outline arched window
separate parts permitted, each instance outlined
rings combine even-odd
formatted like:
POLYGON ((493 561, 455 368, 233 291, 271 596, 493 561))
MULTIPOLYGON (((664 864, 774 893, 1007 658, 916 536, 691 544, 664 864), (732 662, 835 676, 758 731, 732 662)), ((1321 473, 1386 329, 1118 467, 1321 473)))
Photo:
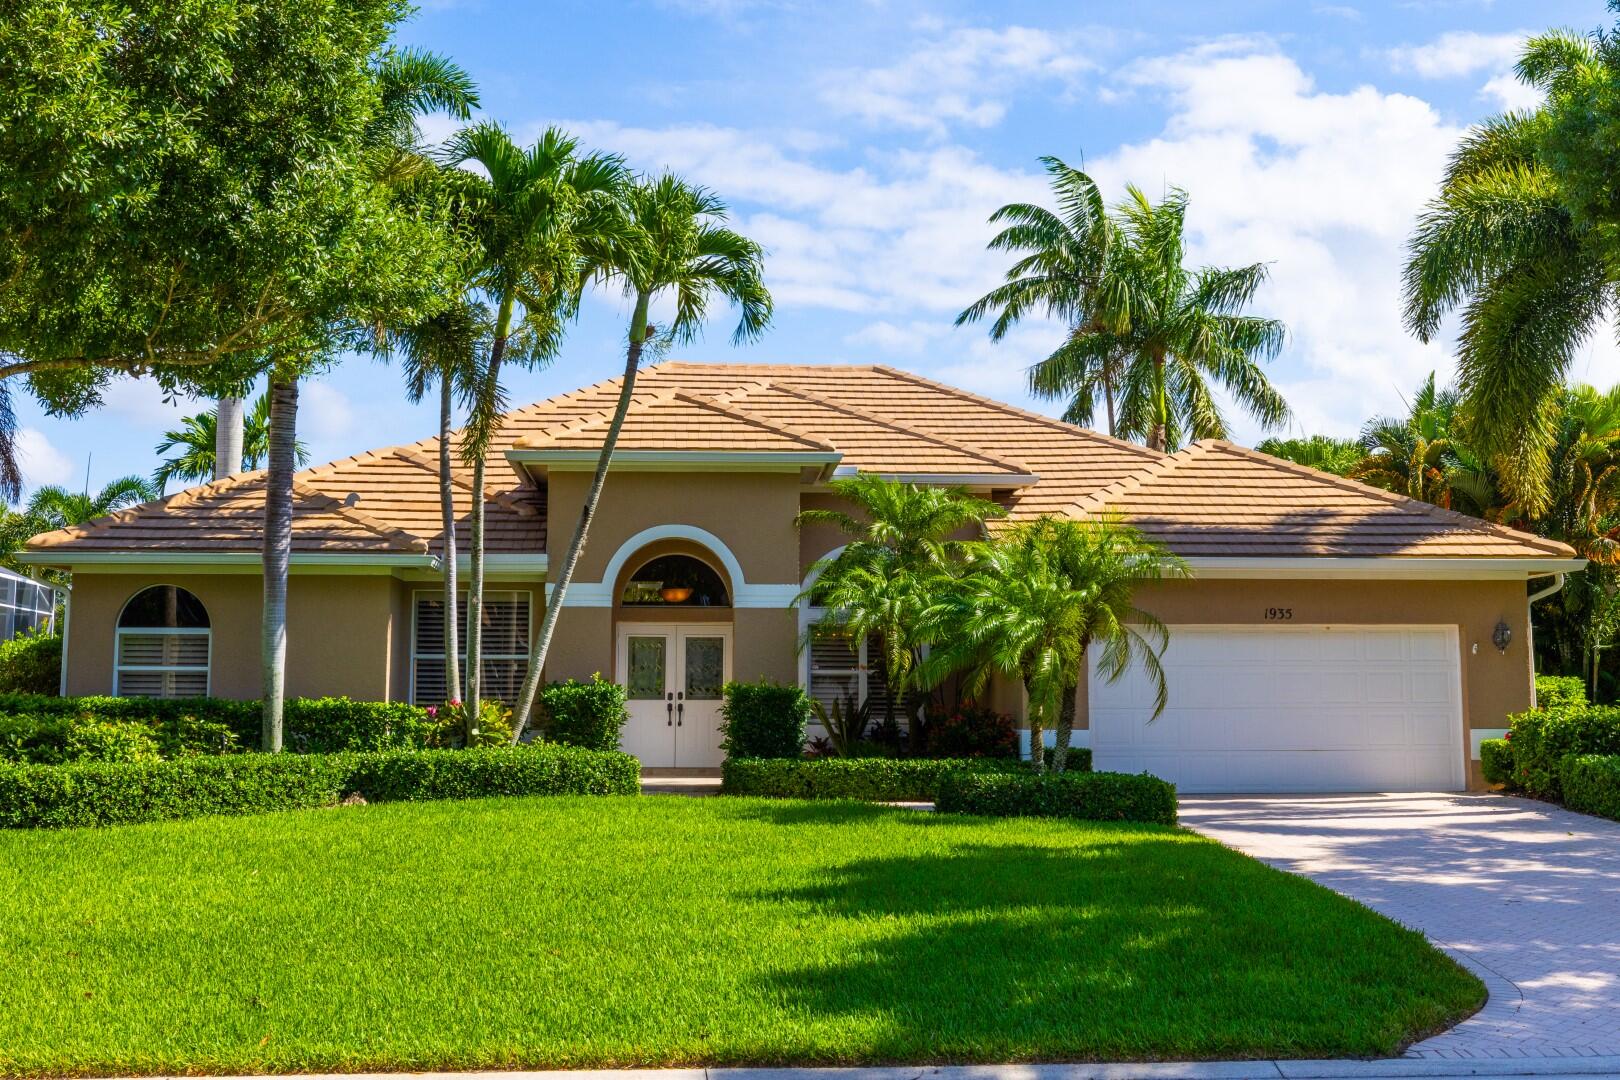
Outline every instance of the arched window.
POLYGON ((642 565, 626 583, 620 601, 625 606, 702 606, 729 607, 730 599, 725 584, 718 572, 701 559, 682 554, 671 554, 656 557, 642 565))
POLYGON ((211 635, 209 615, 200 600, 191 592, 173 585, 160 585, 143 589, 129 600, 118 618, 114 693, 119 696, 170 697, 202 696, 208 694, 211 635))

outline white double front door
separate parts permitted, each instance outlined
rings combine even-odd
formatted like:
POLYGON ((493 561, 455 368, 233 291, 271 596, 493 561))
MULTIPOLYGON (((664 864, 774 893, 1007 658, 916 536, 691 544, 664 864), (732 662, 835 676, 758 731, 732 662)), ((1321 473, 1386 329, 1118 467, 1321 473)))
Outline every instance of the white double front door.
POLYGON ((626 688, 629 717, 620 740, 620 749, 638 758, 645 767, 712 768, 722 764, 720 724, 723 685, 731 676, 731 627, 724 625, 694 623, 690 624, 620 624, 617 636, 617 681, 626 688))

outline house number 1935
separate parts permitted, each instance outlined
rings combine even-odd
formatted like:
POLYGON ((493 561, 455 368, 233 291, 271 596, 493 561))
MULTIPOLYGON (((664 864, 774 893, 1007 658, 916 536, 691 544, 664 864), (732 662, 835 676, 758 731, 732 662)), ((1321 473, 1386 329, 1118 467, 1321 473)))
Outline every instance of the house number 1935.
POLYGON ((1265 609, 1264 616, 1267 621, 1287 621, 1293 619, 1293 609, 1282 607, 1269 607, 1265 609))

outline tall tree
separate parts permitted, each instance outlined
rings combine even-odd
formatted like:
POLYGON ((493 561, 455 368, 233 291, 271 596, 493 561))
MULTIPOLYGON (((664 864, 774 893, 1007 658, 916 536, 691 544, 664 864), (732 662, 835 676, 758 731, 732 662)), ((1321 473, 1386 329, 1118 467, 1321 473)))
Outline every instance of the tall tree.
POLYGON ((504 403, 501 373, 507 362, 535 366, 554 358, 564 326, 575 310, 581 286, 581 267, 587 245, 600 242, 618 220, 614 200, 627 179, 621 158, 606 154, 579 155, 578 141, 557 128, 547 129, 531 147, 519 148, 499 125, 479 124, 459 131, 446 145, 446 161, 453 165, 476 163, 485 175, 463 174, 460 198, 479 245, 478 264, 471 281, 490 299, 495 311, 485 361, 477 377, 469 422, 462 436, 461 454, 473 471, 474 496, 469 524, 465 709, 470 718, 479 716, 482 690, 481 626, 484 583, 484 486, 488 456, 504 403))
POLYGON ((1613 33, 1583 37, 1558 30, 1529 40, 1516 67, 1520 80, 1545 94, 1545 104, 1536 110, 1499 115, 1470 130, 1454 151, 1437 196, 1429 205, 1411 239, 1405 274, 1406 324, 1422 341, 1434 340, 1451 310, 1460 309, 1461 330, 1457 342, 1458 382, 1470 420, 1470 440, 1499 470, 1510 495, 1530 514, 1540 514, 1551 501, 1551 457, 1557 436, 1557 398, 1577 349, 1596 332, 1612 327, 1620 294, 1620 250, 1615 241, 1620 214, 1612 179, 1620 165, 1620 45, 1613 33))
POLYGON ((1058 210, 1027 203, 1005 204, 992 215, 989 223, 1007 226, 989 242, 989 249, 1021 254, 1000 284, 956 317, 958 327, 997 312, 990 329, 991 341, 999 341, 1028 314, 1036 313, 1060 320, 1068 327, 1063 344, 1029 371, 1031 391, 1048 399, 1069 398, 1064 418, 1074 423, 1091 424, 1099 395, 1105 403, 1109 435, 1117 435, 1116 396, 1126 356, 1116 343, 1097 334, 1104 329, 1118 329, 1117 304, 1104 294, 1111 285, 1108 262, 1116 247, 1116 229, 1094 180, 1055 157, 1042 157, 1058 210))
MULTIPOLYGON (((415 119, 419 109, 436 109, 465 120, 478 102, 469 77, 451 62, 433 55, 384 47, 365 62, 377 104, 363 127, 356 153, 390 214, 421 222, 438 237, 445 253, 433 294, 413 309, 398 308, 402 322, 418 321, 445 306, 444 285, 456 281, 458 246, 453 242, 441 204, 433 198, 438 186, 413 183, 431 169, 415 119)), ((297 464, 296 425, 300 380, 328 366, 343 347, 368 342, 367 328, 386 324, 392 311, 381 307, 357 326, 355 318, 330 318, 311 329, 301 347, 271 352, 269 368, 270 430, 265 494, 261 662, 263 673, 263 749, 281 751, 287 633, 286 611, 292 539, 293 479, 297 464)))
POLYGON ((1235 268, 1204 267, 1195 271, 1185 266, 1186 193, 1174 188, 1160 203, 1152 203, 1141 190, 1131 186, 1116 212, 1120 239, 1107 294, 1113 329, 1100 329, 1084 347, 1096 351, 1117 347, 1128 353, 1121 389, 1120 435, 1144 440, 1151 449, 1170 450, 1191 439, 1228 438, 1227 422, 1216 401, 1211 384, 1218 385, 1265 427, 1274 427, 1288 420, 1288 405, 1267 379, 1260 365, 1279 354, 1287 334, 1278 320, 1244 314, 1268 274, 1262 263, 1235 268))
POLYGON ((769 324, 773 304, 762 278, 763 251, 758 244, 727 227, 727 207, 715 194, 667 174, 633 183, 621 192, 621 221, 583 243, 584 279, 619 286, 633 302, 619 399, 549 601, 539 635, 532 650, 514 724, 513 743, 519 740, 535 699, 550 643, 604 486, 614 449, 631 401, 637 371, 649 342, 663 344, 693 340, 699 333, 714 300, 723 299, 738 307, 741 316, 731 338, 735 345, 758 338, 769 324), (652 303, 666 297, 673 301, 673 314, 661 334, 649 320, 652 303))
MULTIPOLYGON (((961 561, 964 544, 958 534, 968 530, 978 540, 985 522, 1006 513, 1000 506, 959 489, 892 482, 869 474, 832 481, 832 492, 848 504, 848 509, 809 509, 798 514, 798 525, 831 525, 850 539, 841 552, 812 566, 815 583, 802 598, 826 609, 827 617, 811 633, 845 638, 855 644, 876 636, 882 644, 886 684, 884 727, 894 728, 896 706, 911 692, 925 641, 923 616, 938 589, 938 578, 950 574, 961 561)), ((909 701, 905 710, 909 730, 916 737, 916 714, 909 701)))
POLYGON ((447 247, 431 220, 396 212, 364 154, 365 130, 380 106, 373 63, 404 8, 395 0, 246 0, 54 3, 50 0, 18 0, 0 21, 0 282, 0 494, 14 494, 19 480, 11 447, 10 397, 23 385, 52 411, 74 416, 94 407, 118 376, 153 377, 166 388, 219 396, 263 369, 267 355, 307 349, 331 324, 430 305, 447 247))
MULTIPOLYGON (((254 401, 244 418, 236 468, 222 473, 216 459, 218 441, 216 410, 209 410, 182 418, 180 427, 166 432, 155 448, 162 461, 153 476, 153 482, 160 492, 173 480, 194 483, 244 470, 253 471, 263 466, 268 452, 270 402, 268 394, 261 394, 254 401)), ((296 458, 300 467, 308 462, 308 453, 302 442, 296 445, 296 458)))
MULTIPOLYGON (((450 702, 462 701, 458 566, 459 551, 456 530, 453 433, 456 400, 469 401, 476 398, 482 373, 480 358, 487 350, 493 326, 488 306, 464 297, 430 319, 385 335, 384 352, 402 355, 408 398, 418 403, 437 385, 439 412, 438 455, 441 522, 443 538, 443 599, 446 689, 450 702)), ((477 721, 477 710, 470 710, 464 716, 469 725, 477 721)))

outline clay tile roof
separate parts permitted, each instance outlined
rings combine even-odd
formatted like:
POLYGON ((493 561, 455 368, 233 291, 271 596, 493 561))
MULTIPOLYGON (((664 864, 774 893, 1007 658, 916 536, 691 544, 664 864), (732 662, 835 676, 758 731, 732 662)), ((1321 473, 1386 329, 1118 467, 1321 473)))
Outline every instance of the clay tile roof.
POLYGON ((1129 478, 1102 489, 1076 508, 1081 513, 1116 512, 1184 557, 1322 556, 1327 557, 1451 557, 1574 556, 1568 546, 1220 441, 1198 442, 1129 478))
MULTIPOLYGON (((619 450, 762 452, 836 454, 833 444, 799 432, 784 424, 726 403, 678 390, 634 393, 616 445, 619 450)), ((557 450, 596 450, 601 447, 615 411, 611 406, 515 439, 512 449, 557 450)))
MULTIPOLYGON (((1009 480, 994 496, 1009 508, 1009 520, 1119 512, 1184 556, 1569 557, 1570 548, 1220 442, 1203 442, 1170 456, 898 370, 881 366, 666 363, 641 371, 620 444, 625 450, 838 453, 841 466, 887 475, 969 476, 995 490, 998 475, 1009 480)), ((295 479, 294 551, 441 554, 437 437, 385 448, 300 471, 295 479)), ((504 457, 508 449, 596 450, 611 419, 621 382, 617 377, 514 410, 503 417, 487 461, 484 505, 491 553, 544 553, 547 537, 545 490, 516 473, 504 457)), ((31 540, 30 549, 60 554, 66 564, 74 551, 138 551, 159 546, 207 551, 258 551, 261 533, 264 474, 252 472, 31 540)), ((453 494, 463 552, 473 497, 471 471, 455 454, 453 494)))

